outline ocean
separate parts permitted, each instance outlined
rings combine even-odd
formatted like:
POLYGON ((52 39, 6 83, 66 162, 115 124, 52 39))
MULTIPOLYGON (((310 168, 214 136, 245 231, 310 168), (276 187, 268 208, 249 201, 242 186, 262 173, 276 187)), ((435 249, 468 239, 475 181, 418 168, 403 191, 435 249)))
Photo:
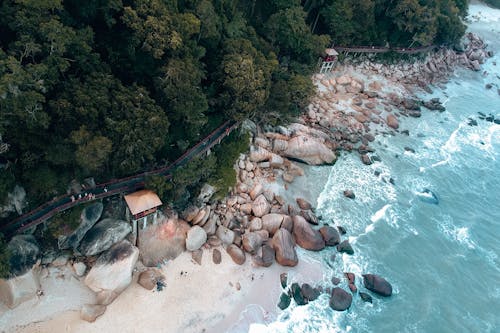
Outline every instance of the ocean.
POLYGON ((378 136, 373 146, 381 160, 370 166, 363 165, 356 154, 344 154, 328 172, 328 179, 316 178, 310 186, 323 188, 317 202, 317 213, 332 224, 344 226, 355 251, 354 255, 337 255, 334 265, 327 264, 336 249, 327 249, 317 254, 299 254, 322 262, 324 266, 324 279, 319 283, 328 286, 333 275, 342 279, 341 287, 348 289, 342 272, 353 272, 357 275, 356 284, 359 291, 367 291, 362 285, 361 274, 370 273, 379 274, 393 285, 393 295, 389 298, 380 298, 374 295, 373 304, 363 302, 358 295, 354 295, 351 308, 345 312, 336 312, 328 307, 329 296, 325 294, 318 299, 304 306, 293 305, 278 315, 273 323, 250 325, 251 332, 500 332, 500 125, 486 119, 480 113, 500 119, 500 96, 497 91, 500 87, 500 10, 488 9, 480 4, 471 4, 469 29, 480 35, 496 55, 486 61, 481 72, 458 70, 445 86, 421 97, 427 99, 438 96, 446 107, 446 112, 424 111, 421 118, 405 118, 400 120, 400 129, 409 129, 409 135, 378 136), (418 194, 426 189, 432 191, 440 201, 437 205, 418 194), (352 189, 356 195, 356 200, 343 198, 343 189, 352 189), (415 152, 406 151, 404 147, 411 147, 415 152), (485 84, 492 84, 492 89, 486 89, 485 84))

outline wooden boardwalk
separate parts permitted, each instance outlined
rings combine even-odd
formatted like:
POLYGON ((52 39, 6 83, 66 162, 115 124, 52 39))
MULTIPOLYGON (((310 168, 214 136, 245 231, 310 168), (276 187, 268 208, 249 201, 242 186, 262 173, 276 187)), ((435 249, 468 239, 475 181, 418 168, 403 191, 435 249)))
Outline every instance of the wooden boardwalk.
POLYGON ((165 176, 169 180, 172 176, 172 172, 177 168, 185 164, 195 157, 207 152, 211 148, 215 145, 220 143, 223 138, 231 133, 239 124, 233 121, 227 121, 216 129, 201 141, 187 151, 172 163, 161 168, 141 173, 128 177, 109 181, 105 183, 101 183, 90 189, 83 190, 81 193, 61 195, 29 212, 26 213, 7 223, 0 225, 0 230, 5 236, 9 237, 17 233, 36 226, 58 213, 81 204, 125 192, 129 192, 144 188, 146 176, 159 175, 165 176))
POLYGON ((339 52, 350 53, 381 53, 394 52, 402 54, 412 54, 423 53, 428 52, 432 50, 437 47, 434 45, 427 46, 413 48, 391 47, 369 46, 337 46, 333 48, 339 52))

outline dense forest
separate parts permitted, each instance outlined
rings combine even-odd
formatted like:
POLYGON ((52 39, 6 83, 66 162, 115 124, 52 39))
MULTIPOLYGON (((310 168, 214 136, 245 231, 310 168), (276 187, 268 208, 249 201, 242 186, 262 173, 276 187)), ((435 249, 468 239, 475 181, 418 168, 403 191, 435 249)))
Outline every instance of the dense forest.
MULTIPOLYGON (((467 0, 139 0, 0 0, 0 202, 16 183, 26 188, 31 205, 66 191, 69 181, 92 176, 98 181, 132 174, 173 160, 225 119, 252 119, 270 122, 282 121, 298 113, 306 104, 313 91, 309 76, 314 71, 319 54, 329 45, 390 45, 407 47, 434 44, 454 45, 466 30, 462 20, 467 10, 467 0)), ((229 161, 216 157, 191 169, 200 170, 208 163, 210 172, 193 176, 196 180, 225 174, 221 171, 229 161)))

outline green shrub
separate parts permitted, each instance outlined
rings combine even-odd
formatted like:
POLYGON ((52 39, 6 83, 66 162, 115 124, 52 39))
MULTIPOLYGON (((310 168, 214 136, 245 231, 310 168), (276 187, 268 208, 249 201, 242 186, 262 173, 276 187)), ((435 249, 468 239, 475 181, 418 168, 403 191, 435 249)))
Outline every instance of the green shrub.
POLYGON ((0 278, 6 278, 9 276, 10 270, 10 252, 8 251, 7 244, 4 239, 3 234, 0 233, 0 278))

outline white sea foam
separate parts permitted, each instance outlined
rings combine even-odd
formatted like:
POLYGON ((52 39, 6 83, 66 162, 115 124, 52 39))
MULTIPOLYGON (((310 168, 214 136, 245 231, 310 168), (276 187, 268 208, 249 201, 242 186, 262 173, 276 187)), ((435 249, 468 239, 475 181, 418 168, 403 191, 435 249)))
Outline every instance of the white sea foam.
POLYGON ((469 228, 464 226, 456 226, 453 220, 450 215, 445 215, 442 217, 442 221, 438 221, 440 230, 450 241, 454 241, 460 244, 465 245, 470 249, 475 249, 476 245, 474 241, 470 238, 469 232, 469 228))

